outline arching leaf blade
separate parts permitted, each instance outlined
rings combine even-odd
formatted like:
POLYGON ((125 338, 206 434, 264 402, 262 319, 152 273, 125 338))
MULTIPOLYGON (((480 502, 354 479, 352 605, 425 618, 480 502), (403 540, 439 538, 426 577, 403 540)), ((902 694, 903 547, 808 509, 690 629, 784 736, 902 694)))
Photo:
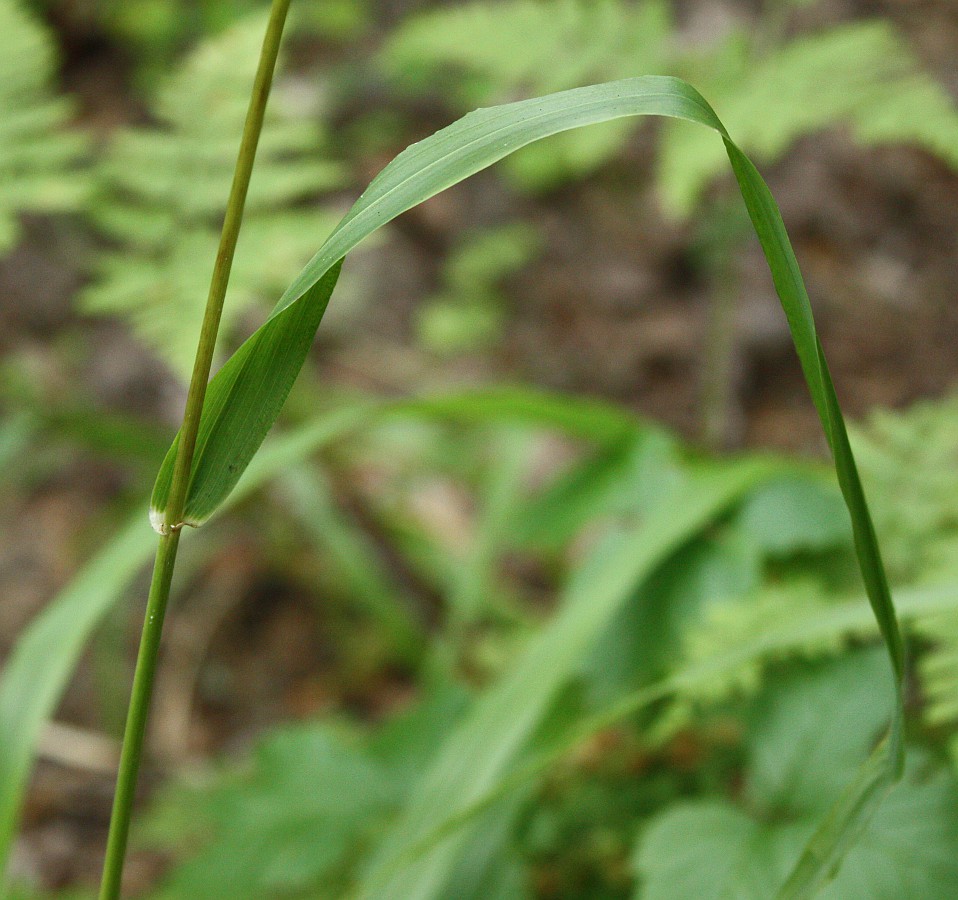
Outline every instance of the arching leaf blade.
MULTIPOLYGON (((817 337, 806 291, 776 203, 754 166, 733 143, 709 104, 690 86, 676 78, 646 77, 602 84, 477 111, 404 151, 376 178, 287 291, 264 324, 212 382, 210 390, 214 411, 207 419, 203 449, 193 473, 187 508, 187 520, 196 525, 210 515, 229 493, 279 411, 303 361, 308 343, 307 326, 317 328, 330 295, 320 288, 333 268, 363 239, 406 210, 536 140, 574 128, 632 115, 658 115, 698 122, 721 135, 752 220, 766 256, 814 402, 833 453, 840 485, 852 518, 856 548, 868 595, 883 632, 896 677, 895 710, 888 757, 888 777, 896 778, 904 763, 901 735, 903 654, 901 639, 868 510, 846 438, 844 424, 817 337), (262 416, 225 399, 242 397, 256 399, 263 403, 262 416), (272 359, 282 368, 276 378, 263 378, 272 359), (235 436, 249 425, 252 416, 256 422, 249 438, 235 436), (258 390, 247 389, 246 380, 258 381, 258 390), (285 346, 297 349, 286 357, 281 354, 285 346)), ((169 457, 158 482, 154 515, 162 514, 169 478, 169 457)))
MULTIPOLYGON (((627 116, 656 115, 686 119, 724 133, 718 118, 698 92, 680 79, 667 77, 647 76, 566 91, 540 98, 478 110, 403 151, 376 177, 282 297, 268 319, 212 378, 202 419, 184 521, 195 526, 206 520, 232 489, 282 407, 324 313, 342 259, 364 239, 402 213, 532 142, 567 130, 627 116)), ((151 504, 151 519, 157 529, 163 522, 176 450, 171 449, 159 472, 151 504)))

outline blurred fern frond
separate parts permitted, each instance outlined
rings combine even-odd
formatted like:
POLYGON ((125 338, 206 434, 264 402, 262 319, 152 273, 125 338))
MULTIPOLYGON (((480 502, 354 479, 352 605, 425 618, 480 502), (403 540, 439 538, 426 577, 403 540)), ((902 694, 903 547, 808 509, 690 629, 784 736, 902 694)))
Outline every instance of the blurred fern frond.
MULTIPOLYGON (((903 412, 880 410, 850 431, 890 576, 899 587, 953 584, 958 570, 958 491, 953 474, 958 466, 958 395, 939 400, 921 403, 903 412)), ((835 655, 852 639, 870 635, 871 624, 862 632, 851 626, 818 635, 816 623, 826 621, 839 593, 820 580, 805 579, 767 586, 752 595, 713 605, 684 633, 680 669, 717 659, 742 660, 741 665, 729 666, 714 678, 683 692, 666 714, 661 729, 665 734, 690 722, 697 707, 713 705, 738 694, 752 694, 762 685, 766 665, 776 655, 744 653, 770 634, 789 632, 814 635, 799 647, 802 656, 835 655)), ((925 702, 924 713, 927 723, 938 727, 958 722, 958 617, 951 612, 907 617, 909 630, 924 643, 917 667, 925 702)), ((786 656, 795 655, 793 641, 786 656)))
MULTIPOLYGON (((922 582, 953 577, 958 567, 958 489, 954 477, 958 464, 958 395, 939 400, 920 403, 903 413, 876 411, 865 425, 853 431, 854 444, 873 502, 873 513, 891 575, 903 581, 922 582)), ((958 619, 953 612, 916 621, 914 631, 927 645, 919 660, 918 673, 923 695, 925 721, 932 726, 953 726, 958 720, 958 619)), ((953 745, 958 755, 958 740, 953 745)))
POLYGON ((21 211, 61 211, 75 209, 85 195, 86 181, 77 168, 86 145, 83 137, 64 128, 70 117, 70 104, 66 99, 56 97, 52 91, 56 61, 55 49, 47 33, 23 8, 17 0, 0 0, 0 252, 10 248, 18 236, 16 214, 21 211))
MULTIPOLYGON (((737 142, 768 162, 781 156, 799 137, 834 125, 846 125, 856 140, 865 145, 908 143, 924 148, 958 168, 958 109, 943 87, 922 70, 913 52, 886 22, 874 21, 842 26, 791 41, 756 60, 751 36, 741 33, 731 36, 717 51, 686 63, 686 72, 715 107, 737 142)), ((684 215, 690 212, 707 182, 722 170, 724 152, 719 141, 703 140, 691 129, 669 123, 665 130, 660 163, 660 182, 671 207, 684 215)))
POLYGON ((864 425, 849 429, 872 505, 873 514, 890 576, 899 583, 915 583, 953 576, 958 568, 958 489, 955 482, 955 472, 958 467, 958 395, 941 400, 920 403, 905 412, 875 411, 864 425))
MULTIPOLYGON (((187 373, 193 353, 235 161, 263 28, 258 14, 244 20, 198 48, 164 81, 153 106, 156 126, 124 128, 115 135, 98 170, 92 213, 101 231, 116 244, 116 250, 100 255, 94 281, 83 293, 80 304, 86 312, 122 315, 139 335, 180 373, 187 373)), ((226 306, 226 331, 253 301, 281 291, 290 273, 302 265, 336 222, 334 211, 314 205, 316 195, 343 183, 343 167, 323 156, 323 128, 285 104, 280 84, 268 110, 250 188, 226 306)))
POLYGON ((951 725, 958 721, 958 617, 954 614, 944 614, 917 623, 916 632, 931 643, 930 648, 921 660, 919 670, 925 703, 925 719, 931 725, 951 725))
MULTIPOLYGON (((667 4, 661 0, 648 0, 637 5, 613 0, 498 0, 494 2, 475 2, 438 9, 411 19, 392 36, 385 50, 385 62, 392 70, 422 80, 440 66, 455 68, 482 79, 486 85, 464 83, 462 90, 468 95, 477 89, 502 94, 525 92, 549 92, 594 80, 608 79, 634 73, 636 66, 662 64, 667 51, 663 38, 671 28, 667 4)), ((473 95, 468 100, 489 99, 473 95)))
MULTIPOLYGON (((958 112, 944 88, 924 71, 906 43, 886 22, 855 22, 764 50, 764 41, 755 29, 735 31, 717 46, 691 49, 678 46, 668 0, 651 0, 635 4, 612 0, 500 0, 448 7, 414 17, 394 34, 384 49, 384 66, 401 80, 420 86, 443 69, 464 72, 464 78, 443 83, 463 105, 475 105, 577 86, 590 81, 660 73, 679 75, 698 85, 723 118, 737 143, 770 161, 782 155, 800 136, 835 125, 845 125, 862 144, 907 143, 920 146, 958 167, 958 112)), ((723 170, 724 150, 715 137, 673 122, 666 125, 659 166, 659 181, 669 207, 677 214, 688 215, 709 181, 723 170)), ((517 158, 520 180, 536 188, 591 171, 618 151, 631 128, 622 122, 587 130, 517 158)))
MULTIPOLYGON (((635 5, 614 0, 483 0, 432 10, 409 20, 390 37, 382 56, 385 69, 406 84, 424 88, 443 70, 458 71, 463 77, 448 82, 462 108, 503 101, 636 74, 665 74, 671 58, 671 18, 667 0, 646 0, 635 5)), ((545 143, 522 151, 505 164, 522 185, 535 189, 547 188, 567 178, 586 174, 618 152, 634 125, 628 122, 614 122, 561 135, 545 143)))

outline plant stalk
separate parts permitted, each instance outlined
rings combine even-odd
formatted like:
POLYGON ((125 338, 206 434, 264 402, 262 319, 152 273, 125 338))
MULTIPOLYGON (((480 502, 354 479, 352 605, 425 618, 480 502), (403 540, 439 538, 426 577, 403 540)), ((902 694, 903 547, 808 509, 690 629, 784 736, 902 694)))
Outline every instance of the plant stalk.
POLYGON ((174 471, 164 525, 157 551, 127 717, 100 890, 100 900, 117 900, 119 896, 135 791, 164 620, 173 574, 197 437, 227 288, 250 180, 283 31, 291 0, 273 0, 241 141, 213 272, 178 442, 174 471))

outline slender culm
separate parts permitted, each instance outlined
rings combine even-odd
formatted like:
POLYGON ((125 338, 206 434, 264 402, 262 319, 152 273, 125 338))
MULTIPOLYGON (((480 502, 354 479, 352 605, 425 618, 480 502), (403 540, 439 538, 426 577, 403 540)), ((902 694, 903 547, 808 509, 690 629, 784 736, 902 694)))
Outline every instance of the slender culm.
POLYGON ((219 244, 178 442, 172 484, 156 556, 125 729, 100 890, 100 900, 112 900, 119 897, 134 797, 165 614, 173 575, 192 463, 221 316, 250 180, 290 0, 273 0, 242 137, 219 244))

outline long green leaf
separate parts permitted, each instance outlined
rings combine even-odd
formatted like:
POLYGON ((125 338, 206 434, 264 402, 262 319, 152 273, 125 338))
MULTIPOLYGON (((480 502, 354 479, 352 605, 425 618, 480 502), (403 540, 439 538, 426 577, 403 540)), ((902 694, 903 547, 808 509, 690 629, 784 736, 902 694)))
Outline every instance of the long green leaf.
MULTIPOLYGON (((721 137, 773 277, 812 398, 833 454, 838 479, 852 518, 856 549, 868 597, 885 639, 895 677, 894 715, 884 766, 874 768, 889 783, 899 777, 903 767, 903 647, 871 520, 845 433, 845 427, 816 332, 807 293, 777 205, 755 167, 732 141, 716 114, 696 90, 679 79, 651 76, 606 83, 477 111, 405 150, 379 174, 283 296, 267 321, 212 381, 199 439, 205 450, 195 465, 185 518, 192 525, 206 520, 229 493, 278 414, 328 302, 340 261, 363 239, 406 210, 534 141, 568 130, 628 116, 657 115, 695 122, 715 131, 721 137)), ((813 839, 817 859, 825 843, 842 844, 844 828, 857 827, 846 817, 837 816, 813 839)), ((160 471, 153 499, 153 516, 162 519, 173 468, 170 456, 160 471)))
MULTIPOLYGON (((207 519, 232 489, 274 421, 296 377, 329 300, 340 261, 365 238, 403 212, 536 140, 581 126, 633 115, 664 115, 700 122, 721 132, 721 124, 697 91, 675 78, 640 78, 551 95, 540 99, 476 111, 400 154, 370 185, 283 296, 266 323, 255 332, 211 381, 201 425, 184 522, 197 526, 207 519)), ((154 522, 162 521, 172 476, 174 453, 172 449, 159 473, 151 505, 154 522)))

